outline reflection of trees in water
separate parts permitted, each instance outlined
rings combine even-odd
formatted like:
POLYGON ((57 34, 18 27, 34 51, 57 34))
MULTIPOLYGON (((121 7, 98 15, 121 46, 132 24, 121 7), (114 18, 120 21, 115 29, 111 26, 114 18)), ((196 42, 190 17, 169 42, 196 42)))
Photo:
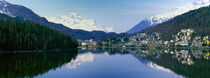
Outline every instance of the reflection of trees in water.
POLYGON ((163 54, 159 57, 161 58, 156 59, 156 58, 149 56, 143 58, 146 59, 147 59, 153 62, 166 68, 168 68, 174 71, 175 73, 180 74, 187 77, 194 78, 209 78, 210 76, 210 61, 205 59, 199 59, 192 57, 192 59, 194 62, 194 64, 190 65, 183 63, 178 60, 176 59, 178 58, 173 58, 174 56, 170 54, 163 54))
POLYGON ((78 51, 73 51, 71 52, 56 52, 38 53, 6 53, 0 54, 0 78, 15 78, 32 77, 37 76, 41 74, 43 74, 47 72, 52 69, 55 69, 62 66, 63 65, 71 61, 71 60, 76 58, 77 52, 78 51))
MULTIPOLYGON (((117 53, 121 53, 125 52, 129 54, 133 54, 134 55, 138 57, 136 58, 141 58, 146 59, 155 63, 161 66, 169 69, 173 71, 178 74, 180 74, 186 77, 193 78, 209 78, 210 76, 210 60, 208 60, 209 58, 209 53, 208 51, 190 50, 150 50, 130 49, 119 49, 122 51, 117 53)), ((113 52, 112 50, 111 54, 113 52)))

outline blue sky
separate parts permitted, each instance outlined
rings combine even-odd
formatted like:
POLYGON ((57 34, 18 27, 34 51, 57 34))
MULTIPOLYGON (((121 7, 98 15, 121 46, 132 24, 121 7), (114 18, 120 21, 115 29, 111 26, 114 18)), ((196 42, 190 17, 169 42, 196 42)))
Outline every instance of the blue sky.
POLYGON ((59 15, 63 15, 70 12, 77 12, 82 16, 89 19, 94 19, 97 23, 98 24, 103 25, 114 26, 118 33, 119 32, 126 31, 132 27, 137 24, 143 19, 147 17, 152 16, 159 14, 160 14, 169 10, 173 7, 183 5, 193 0, 5 0, 11 3, 22 5, 27 7, 31 9, 36 13, 42 16, 54 17, 59 15))

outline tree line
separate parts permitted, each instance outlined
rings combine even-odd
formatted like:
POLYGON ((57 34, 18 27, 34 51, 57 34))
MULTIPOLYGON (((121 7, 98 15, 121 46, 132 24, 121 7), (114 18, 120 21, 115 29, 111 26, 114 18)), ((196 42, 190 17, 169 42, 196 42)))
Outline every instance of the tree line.
POLYGON ((31 22, 24 22, 26 21, 17 22, 13 20, 10 19, 0 18, 0 49, 3 50, 37 50, 42 49, 40 50, 58 49, 72 49, 77 48, 78 45, 76 40, 69 36, 61 32, 54 30, 51 29, 45 26, 31 22))

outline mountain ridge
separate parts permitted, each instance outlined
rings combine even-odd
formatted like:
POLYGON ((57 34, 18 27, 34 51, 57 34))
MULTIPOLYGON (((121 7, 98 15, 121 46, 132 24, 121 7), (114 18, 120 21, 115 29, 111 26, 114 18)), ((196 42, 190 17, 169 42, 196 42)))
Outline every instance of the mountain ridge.
POLYGON ((150 17, 147 18, 143 20, 138 24, 126 32, 127 33, 131 34, 134 33, 140 32, 140 31, 150 27, 155 26, 161 23, 166 22, 172 19, 176 16, 180 15, 189 11, 192 10, 196 9, 210 5, 210 0, 196 0, 192 2, 179 7, 176 7, 168 12, 166 12, 162 14, 150 17))
POLYGON ((192 29, 196 32, 193 33, 194 38, 196 36, 202 37, 206 36, 210 36, 210 18, 209 20, 210 16, 210 6, 206 7, 204 7, 194 10, 188 12, 181 15, 177 16, 171 20, 157 25, 158 26, 154 26, 146 29, 140 32, 151 34, 149 33, 155 32, 159 32, 163 38, 163 39, 168 40, 172 39, 172 35, 175 35, 176 34, 183 29, 192 29))
POLYGON ((114 31, 113 27, 109 26, 102 25, 98 25, 95 21, 96 20, 91 19, 87 19, 79 15, 79 13, 73 12, 69 12, 71 13, 67 13, 67 14, 55 17, 46 17, 48 21, 49 21, 62 24, 70 28, 75 29, 80 29, 88 31, 97 31, 97 30, 99 31, 112 32, 114 31))
POLYGON ((105 39, 106 37, 110 35, 114 34, 116 33, 108 33, 101 31, 94 31, 90 32, 78 29, 75 30, 67 27, 61 24, 57 24, 52 22, 49 22, 46 18, 42 17, 41 17, 33 12, 33 11, 21 5, 17 5, 11 4, 5 1, 0 1, 0 13, 8 15, 12 17, 21 17, 25 20, 28 20, 33 22, 38 23, 42 25, 46 26, 52 29, 55 29, 66 34, 78 39, 86 40, 90 39, 99 40, 105 39), (99 32, 100 32, 100 34, 96 34, 99 32))
POLYGON ((26 51, 37 50, 45 50, 64 49, 74 49, 78 47, 78 44, 76 40, 72 38, 72 37, 60 32, 53 30, 48 27, 32 22, 28 21, 23 21, 23 19, 16 17, 12 17, 5 15, 0 14, 0 48, 1 50, 10 51, 16 51, 22 50, 26 51), (2 18, 3 17, 5 18, 2 18))

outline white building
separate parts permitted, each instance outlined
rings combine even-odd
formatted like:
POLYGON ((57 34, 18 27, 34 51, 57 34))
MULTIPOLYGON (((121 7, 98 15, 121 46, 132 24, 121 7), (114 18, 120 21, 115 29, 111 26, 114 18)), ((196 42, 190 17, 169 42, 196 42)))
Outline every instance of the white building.
POLYGON ((191 36, 194 31, 195 30, 189 29, 182 29, 180 33, 179 31, 176 36, 176 40, 174 41, 176 41, 175 45, 188 46, 189 44, 190 39, 191 41, 191 36))

